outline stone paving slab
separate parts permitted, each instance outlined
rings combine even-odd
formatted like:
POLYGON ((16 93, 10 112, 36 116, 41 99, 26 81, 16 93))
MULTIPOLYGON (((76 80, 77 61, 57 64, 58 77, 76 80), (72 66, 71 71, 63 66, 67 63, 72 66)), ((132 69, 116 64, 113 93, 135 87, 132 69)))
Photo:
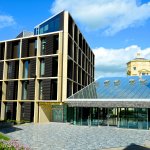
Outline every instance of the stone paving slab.
POLYGON ((137 147, 135 148, 140 148, 145 147, 146 149, 144 150, 147 150, 146 145, 150 145, 150 131, 148 130, 125 129, 123 129, 115 127, 111 127, 103 126, 97 127, 79 126, 71 125, 67 123, 56 123, 38 124, 34 124, 30 123, 32 124, 26 124, 15 126, 12 128, 4 129, 0 129, 0 132, 2 132, 14 139, 18 139, 21 143, 29 145, 33 150, 105 150, 122 150, 120 149, 128 150, 127 148, 133 147, 133 145, 137 147))

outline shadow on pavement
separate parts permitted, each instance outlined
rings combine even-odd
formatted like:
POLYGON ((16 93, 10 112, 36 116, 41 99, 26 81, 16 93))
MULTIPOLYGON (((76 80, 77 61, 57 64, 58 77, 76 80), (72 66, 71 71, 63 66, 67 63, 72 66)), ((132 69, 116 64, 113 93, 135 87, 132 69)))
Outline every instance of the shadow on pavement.
POLYGON ((150 150, 150 148, 146 148, 146 147, 134 144, 130 144, 130 145, 123 149, 124 150, 150 150))
POLYGON ((11 126, 13 127, 4 128, 0 128, 0 132, 4 133, 5 134, 17 131, 21 130, 23 129, 15 127, 11 126))

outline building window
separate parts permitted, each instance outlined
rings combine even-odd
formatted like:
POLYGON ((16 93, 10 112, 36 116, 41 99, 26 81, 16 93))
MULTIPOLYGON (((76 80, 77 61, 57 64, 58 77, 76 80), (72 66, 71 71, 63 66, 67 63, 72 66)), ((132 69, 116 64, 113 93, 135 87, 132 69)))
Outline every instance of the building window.
POLYGON ((43 82, 41 80, 39 83, 39 99, 42 100, 43 98, 43 82))
POLYGON ((24 64, 23 73, 23 78, 28 78, 29 76, 29 62, 30 64, 29 60, 24 61, 24 62, 23 66, 24 64))
POLYGON ((110 85, 110 81, 109 80, 105 80, 104 83, 105 86, 109 86, 110 85))
POLYGON ((115 80, 114 83, 115 86, 119 86, 120 84, 120 80, 115 80))
POLYGON ((48 24, 44 26, 44 33, 48 31, 48 24))
POLYGON ((135 80, 134 79, 130 79, 129 82, 130 85, 134 85, 135 84, 135 80))
POLYGON ((43 59, 41 59, 40 64, 40 76, 44 76, 45 74, 45 60, 43 59))
POLYGON ((40 34, 43 34, 43 27, 41 27, 40 30, 40 34))
POLYGON ((46 41, 44 37, 41 41, 41 55, 45 55, 46 53, 46 41))
POLYGON ((24 81, 23 83, 22 90, 22 98, 23 100, 27 100, 27 93, 28 85, 28 81, 24 81))
POLYGON ((133 70, 136 70, 136 67, 133 67, 133 70))

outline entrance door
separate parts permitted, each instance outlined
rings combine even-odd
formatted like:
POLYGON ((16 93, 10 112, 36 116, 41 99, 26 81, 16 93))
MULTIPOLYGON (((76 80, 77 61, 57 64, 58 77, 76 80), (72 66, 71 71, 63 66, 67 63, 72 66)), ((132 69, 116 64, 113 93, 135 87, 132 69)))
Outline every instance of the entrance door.
POLYGON ((63 106, 59 105, 53 105, 52 108, 52 121, 55 122, 63 122, 63 106))
POLYGON ((99 125, 101 125, 106 126, 107 124, 107 116, 108 118, 107 113, 107 108, 99 108, 99 125))
POLYGON ((108 123, 110 123, 107 125, 113 126, 117 126, 117 108, 108 108, 108 118, 109 116, 108 120, 109 119, 108 123))
POLYGON ((91 119, 90 108, 83 107, 82 110, 82 125, 91 125, 91 119))

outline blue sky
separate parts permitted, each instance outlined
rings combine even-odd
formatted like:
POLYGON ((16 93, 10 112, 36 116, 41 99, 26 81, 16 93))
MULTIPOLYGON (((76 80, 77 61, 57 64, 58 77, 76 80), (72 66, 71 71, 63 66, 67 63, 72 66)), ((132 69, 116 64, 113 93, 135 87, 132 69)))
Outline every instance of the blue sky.
POLYGON ((78 25, 83 34, 96 55, 96 77, 101 76, 120 76, 125 75, 126 67, 126 63, 131 59, 135 58, 136 53, 140 51, 142 56, 150 59, 150 0, 85 0, 81 0, 80 3, 76 0, 46 0, 42 1, 38 0, 20 0, 22 1, 14 0, 1 0, 0 5, 0 41, 13 38, 23 30, 33 31, 34 26, 58 12, 64 9, 68 10, 71 14, 78 25))

